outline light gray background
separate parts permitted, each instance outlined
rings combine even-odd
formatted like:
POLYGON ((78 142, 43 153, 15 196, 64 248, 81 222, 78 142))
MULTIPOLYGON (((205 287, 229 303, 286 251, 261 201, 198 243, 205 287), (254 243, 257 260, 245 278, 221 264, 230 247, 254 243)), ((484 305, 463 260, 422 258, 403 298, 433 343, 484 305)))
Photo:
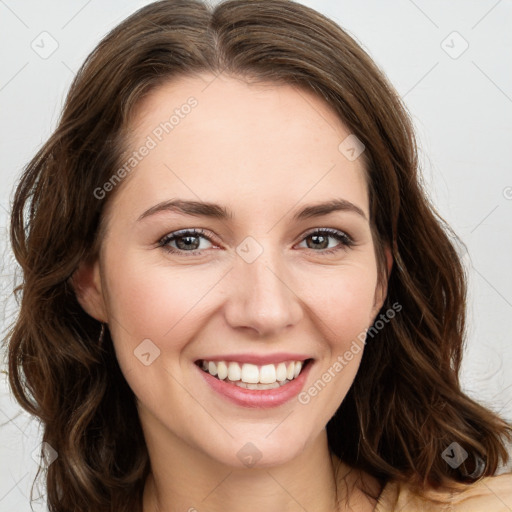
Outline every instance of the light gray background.
MULTIPOLYGON (((302 2, 330 16, 358 40, 387 75, 407 104, 417 129, 425 182, 438 209, 467 245, 468 253, 464 257, 470 276, 468 340, 461 381, 468 393, 512 420, 512 221, 512 2, 508 0, 456 0, 450 1, 307 0, 302 2)), ((54 129, 68 88, 75 72, 103 35, 133 11, 150 2, 133 0, 73 1, 0 0, 0 153, 2 160, 0 171, 0 253, 5 255, 1 264, 0 292, 5 296, 13 280, 14 265, 6 246, 5 232, 13 184, 26 164, 54 129), (39 54, 51 51, 52 45, 59 44, 51 56, 39 54)), ((38 426, 12 401, 3 372, 0 381, 0 444, 0 511, 29 512, 28 495, 37 466, 31 455, 39 443, 38 426)), ((13 303, 2 301, 0 315, 3 332, 16 311, 13 303)), ((36 506, 34 510, 44 510, 44 505, 36 506)))

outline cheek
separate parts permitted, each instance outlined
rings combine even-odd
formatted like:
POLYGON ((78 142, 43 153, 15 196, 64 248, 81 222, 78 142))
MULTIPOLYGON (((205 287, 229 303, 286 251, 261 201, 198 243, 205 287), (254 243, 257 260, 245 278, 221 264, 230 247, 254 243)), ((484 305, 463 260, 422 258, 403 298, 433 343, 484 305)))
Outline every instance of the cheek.
POLYGON ((199 300, 213 284, 213 276, 201 275, 197 270, 158 265, 136 252, 119 255, 113 251, 105 257, 105 288, 111 322, 109 326, 118 363, 130 387, 143 403, 151 404, 155 411, 162 407, 162 403, 182 404, 183 394, 170 375, 177 375, 179 359, 185 346, 195 334, 200 323, 201 304, 199 300), (145 361, 144 354, 149 354, 145 361))
POLYGON ((142 339, 147 337, 161 339, 168 336, 177 339, 170 333, 185 328, 194 314, 194 307, 200 298, 208 290, 209 280, 204 278, 200 273, 191 269, 166 267, 149 262, 137 255, 132 256, 126 255, 121 259, 108 261, 107 282, 108 301, 111 315, 132 337, 142 339))
MULTIPOLYGON (((375 296, 377 281, 377 273, 373 265, 360 263, 344 267, 332 272, 327 277, 317 278, 315 287, 310 285, 307 293, 309 305, 313 308, 325 327, 328 334, 327 337, 333 341, 338 340, 342 345, 357 335, 371 324, 375 312, 375 296)), ((311 275, 309 280, 311 284, 311 275)))
POLYGON ((364 349, 365 333, 372 323, 375 312, 375 291, 377 280, 377 273, 375 267, 368 262, 364 264, 361 262, 338 269, 327 279, 317 280, 318 286, 310 289, 309 304, 318 318, 316 325, 323 341, 323 348, 321 348, 322 374, 326 374, 325 379, 333 382, 338 391, 331 399, 333 404, 339 401, 347 392, 356 374, 364 349), (336 374, 336 378, 331 377, 336 374))
POLYGON ((298 401, 310 417, 319 420, 319 425, 325 425, 336 412, 353 383, 359 368, 365 345, 365 332, 372 322, 374 313, 375 288, 377 277, 371 266, 355 265, 340 269, 327 280, 321 279, 317 281, 318 286, 312 288, 308 298, 310 306, 318 318, 316 325, 322 342, 319 346, 319 364, 308 385, 298 397, 298 401))

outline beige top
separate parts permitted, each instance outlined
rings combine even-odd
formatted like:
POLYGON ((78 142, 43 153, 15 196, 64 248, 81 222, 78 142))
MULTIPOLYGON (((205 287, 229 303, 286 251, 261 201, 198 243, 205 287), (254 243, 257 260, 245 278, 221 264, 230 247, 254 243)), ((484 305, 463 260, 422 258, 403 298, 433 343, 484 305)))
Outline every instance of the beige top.
POLYGON ((471 485, 464 486, 463 490, 455 492, 447 490, 430 490, 427 497, 423 498, 413 493, 407 484, 392 481, 385 485, 374 512, 413 512, 417 511, 428 512, 512 512, 512 473, 507 473, 496 476, 486 477, 471 485), (436 502, 436 499, 442 503, 436 502))

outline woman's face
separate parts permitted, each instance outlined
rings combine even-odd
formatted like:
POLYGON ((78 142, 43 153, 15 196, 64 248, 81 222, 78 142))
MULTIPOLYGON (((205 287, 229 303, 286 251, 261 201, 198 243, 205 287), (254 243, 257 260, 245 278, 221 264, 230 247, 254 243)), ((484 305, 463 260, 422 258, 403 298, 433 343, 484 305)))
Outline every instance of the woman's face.
POLYGON ((369 205, 362 160, 350 138, 339 146, 350 134, 327 104, 312 94, 284 85, 255 86, 236 79, 205 74, 177 80, 157 89, 140 104, 132 124, 135 133, 130 145, 137 161, 112 201, 99 261, 91 269, 90 289, 80 301, 94 317, 108 322, 120 367, 136 396, 144 430, 186 445, 217 461, 234 466, 247 465, 247 454, 264 467, 293 459, 318 438, 350 388, 362 357, 363 334, 380 308, 385 291, 378 286, 376 257, 369 224, 369 205), (222 359, 233 380, 273 380, 291 376, 290 361, 312 359, 297 379, 269 391, 248 390, 206 374, 200 366, 202 361, 223 375, 222 359), (202 230, 201 234, 188 233, 174 239, 164 238, 182 230, 202 230), (163 206, 170 201, 183 201, 183 209, 163 206), (311 207, 338 201, 339 209, 311 207))

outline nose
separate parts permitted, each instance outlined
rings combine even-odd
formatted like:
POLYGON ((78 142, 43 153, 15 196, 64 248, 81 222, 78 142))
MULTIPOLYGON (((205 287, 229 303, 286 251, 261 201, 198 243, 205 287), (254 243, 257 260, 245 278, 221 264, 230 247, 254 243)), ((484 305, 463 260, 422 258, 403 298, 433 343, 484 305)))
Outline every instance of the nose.
POLYGON ((267 247, 255 261, 249 263, 241 257, 237 257, 230 275, 228 298, 225 304, 225 317, 230 327, 238 329, 244 328, 257 332, 260 337, 280 334, 283 330, 299 323, 302 317, 303 312, 297 292, 294 290, 290 273, 282 259, 267 247))

